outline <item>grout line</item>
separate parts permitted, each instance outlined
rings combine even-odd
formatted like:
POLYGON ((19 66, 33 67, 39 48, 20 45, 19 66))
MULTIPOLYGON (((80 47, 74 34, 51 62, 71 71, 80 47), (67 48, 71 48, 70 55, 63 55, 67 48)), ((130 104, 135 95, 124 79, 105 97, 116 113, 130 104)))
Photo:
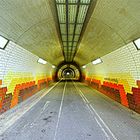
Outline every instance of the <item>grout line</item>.
POLYGON ((89 103, 88 99, 86 98, 84 94, 80 89, 80 88, 76 86, 74 82, 73 82, 75 87, 80 93, 79 94, 82 98, 84 102, 88 107, 88 108, 93 115, 95 114, 97 117, 97 118, 95 117, 94 117, 96 121, 106 136, 106 137, 110 139, 109 136, 106 132, 104 128, 102 127, 104 126, 108 131, 113 138, 114 140, 118 140, 113 133, 106 124, 97 112, 90 103, 90 105, 86 104, 89 103), (98 120, 96 119, 98 118, 98 120), (103 126, 102 125, 103 123, 103 126))
POLYGON ((64 87, 63 93, 60 106, 59 111, 57 122, 55 130, 54 139, 55 140, 56 140, 57 133, 59 125, 60 119, 62 113, 62 109, 63 105, 64 97, 65 94, 67 81, 66 80, 64 87))

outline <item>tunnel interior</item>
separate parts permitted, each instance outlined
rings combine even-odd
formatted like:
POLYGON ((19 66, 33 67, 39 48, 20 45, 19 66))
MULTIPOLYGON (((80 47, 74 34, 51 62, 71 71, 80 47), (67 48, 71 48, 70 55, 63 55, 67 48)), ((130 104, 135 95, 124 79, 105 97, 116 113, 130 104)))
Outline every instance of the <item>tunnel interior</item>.
POLYGON ((75 78, 75 74, 74 70, 70 68, 67 68, 63 70, 61 75, 63 79, 64 78, 66 79, 69 78, 75 78))
POLYGON ((140 31, 139 33, 140 25, 140 19, 139 10, 140 4, 138 0, 126 0, 128 1, 120 0, 117 1, 113 0, 58 0, 16 1, 0 0, 1 9, 0 10, 0 112, 2 113, 14 107, 24 99, 20 94, 20 90, 35 88, 33 91, 39 91, 52 83, 64 79, 71 79, 86 83, 99 91, 116 100, 126 107, 140 113, 140 103, 136 100, 140 98, 140 66, 140 31), (119 92, 119 99, 116 99, 116 95, 114 91, 119 92), (5 102, 9 98, 9 103, 7 108, 5 102), (107 93, 107 88, 111 92, 107 93), (133 104, 130 100, 134 100, 133 104))
POLYGON ((96 139, 119 140, 140 140, 140 117, 138 117, 140 113, 140 0, 0 0, 0 139, 11 140, 19 139, 24 140, 36 139, 53 140, 91 140, 96 139))

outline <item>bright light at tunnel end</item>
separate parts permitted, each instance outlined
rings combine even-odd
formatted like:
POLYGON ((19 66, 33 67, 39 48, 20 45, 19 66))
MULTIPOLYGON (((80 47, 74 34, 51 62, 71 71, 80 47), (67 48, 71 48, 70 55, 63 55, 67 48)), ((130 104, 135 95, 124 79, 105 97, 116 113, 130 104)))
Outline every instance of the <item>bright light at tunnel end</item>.
POLYGON ((38 63, 46 65, 44 64, 47 64, 47 61, 46 61, 41 58, 39 58, 38 61, 38 63))
POLYGON ((92 62, 93 66, 94 65, 102 63, 102 60, 99 58, 93 61, 92 62))
POLYGON ((70 75, 70 73, 68 72, 65 74, 70 75))
POLYGON ((137 49, 140 50, 140 38, 137 39, 133 41, 133 42, 137 49))

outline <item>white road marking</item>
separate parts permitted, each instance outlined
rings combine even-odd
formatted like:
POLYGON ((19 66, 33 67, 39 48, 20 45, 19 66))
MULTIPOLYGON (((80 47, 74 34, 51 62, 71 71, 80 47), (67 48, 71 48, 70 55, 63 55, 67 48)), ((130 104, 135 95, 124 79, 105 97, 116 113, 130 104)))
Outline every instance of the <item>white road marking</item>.
MULTIPOLYGON (((105 135, 107 139, 108 140, 110 140, 110 138, 108 134, 107 134, 105 130, 95 116, 94 118, 103 132, 105 135)), ((89 106, 86 102, 82 95, 80 94, 81 97, 84 101, 88 109, 93 116, 94 116, 94 114, 90 107, 89 106)))
POLYGON ((50 102, 51 101, 47 101, 43 107, 43 109, 42 109, 40 114, 33 120, 33 122, 25 124, 21 130, 22 133, 26 128, 26 127, 30 126, 31 129, 34 125, 35 127, 36 122, 40 117, 41 115, 48 106, 50 102))
MULTIPOLYGON (((33 121, 34 122, 28 124, 31 126, 35 125, 35 123, 40 117, 44 111, 48 106, 50 102, 51 101, 46 101, 45 106, 44 104, 43 108, 39 114, 33 121)), ((27 124, 27 126, 28 126, 28 125, 27 124)))
POLYGON ((112 136, 115 140, 117 140, 117 139, 113 133, 103 120, 96 111, 91 104, 90 106, 99 119, 102 123, 112 136))
POLYGON ((51 101, 46 101, 45 105, 44 105, 42 110, 41 113, 45 110, 50 102, 51 101))
POLYGON ((64 98, 66 87, 67 82, 66 80, 64 87, 63 93, 60 106, 59 111, 57 122, 55 130, 54 139, 55 140, 56 140, 57 133, 59 124, 62 111, 62 109, 64 98))
POLYGON ((45 94, 43 94, 37 99, 32 102, 31 102, 30 106, 29 104, 25 106, 19 110, 13 113, 13 114, 9 119, 9 116, 3 116, 6 114, 2 114, 0 117, 1 118, 5 118, 1 120, 0 121, 0 135, 1 135, 11 126, 19 119, 28 111, 35 105, 47 94, 57 85, 60 81, 58 82, 53 86, 46 92, 43 93, 45 94))
POLYGON ((103 120, 99 115, 96 110, 95 110, 91 104, 90 105, 88 100, 83 93, 76 85, 73 81, 75 87, 80 93, 79 94, 83 100, 84 102, 87 106, 90 111, 94 116, 94 114, 98 117, 94 117, 99 126, 104 133, 107 138, 110 139, 110 138, 106 131, 103 127, 103 126, 107 129, 109 133, 113 138, 114 140, 118 140, 113 133, 106 124, 103 120))
POLYGON ((99 126, 102 130, 106 136, 108 140, 110 140, 110 137, 109 136, 104 129, 101 124, 95 116, 95 119, 99 126))
MULTIPOLYGON (((98 118, 94 117, 99 126, 105 135, 107 139, 108 140, 110 140, 110 137, 109 136, 104 129, 97 119, 98 118)), ((83 96, 82 94, 79 94, 83 100, 91 114, 94 116, 94 113, 93 112, 87 103, 87 102, 83 96)))

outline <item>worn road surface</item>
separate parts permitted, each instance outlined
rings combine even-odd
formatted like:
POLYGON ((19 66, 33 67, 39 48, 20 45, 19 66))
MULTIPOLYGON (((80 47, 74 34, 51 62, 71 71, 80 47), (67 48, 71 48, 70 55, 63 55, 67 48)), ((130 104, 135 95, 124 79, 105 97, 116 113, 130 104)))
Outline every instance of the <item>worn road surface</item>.
POLYGON ((89 87, 84 84, 77 82, 72 82, 64 81, 54 85, 54 86, 40 92, 30 98, 16 107, 8 111, 0 116, 0 140, 140 140, 140 115, 126 108, 98 92, 89 87))

